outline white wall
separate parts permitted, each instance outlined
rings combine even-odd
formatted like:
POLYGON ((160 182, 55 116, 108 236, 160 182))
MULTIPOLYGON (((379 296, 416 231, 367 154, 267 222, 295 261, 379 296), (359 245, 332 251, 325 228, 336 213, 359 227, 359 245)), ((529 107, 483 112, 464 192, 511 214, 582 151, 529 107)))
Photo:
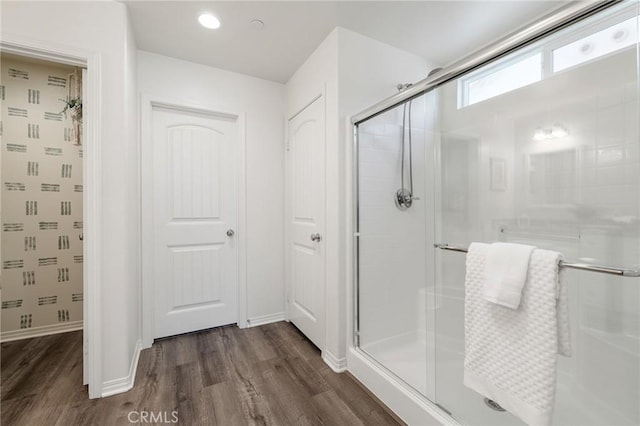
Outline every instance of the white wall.
POLYGON ((341 361, 344 357, 339 351, 340 330, 345 316, 340 313, 343 305, 336 290, 339 284, 335 279, 335 265, 339 255, 342 238, 340 232, 339 217, 336 211, 338 204, 334 188, 340 186, 338 149, 340 141, 338 117, 339 107, 338 76, 338 36, 339 30, 335 29, 318 47, 286 84, 286 118, 289 119, 312 101, 319 94, 324 94, 325 116, 325 139, 326 189, 325 228, 323 239, 325 254, 325 281, 326 285, 325 304, 325 336, 322 357, 335 369, 343 368, 341 361))
POLYGON ((334 367, 344 366, 347 342, 347 312, 351 307, 347 305, 347 291, 353 283, 346 269, 352 253, 347 248, 351 236, 347 235, 348 223, 351 219, 347 212, 347 205, 352 201, 346 199, 351 169, 351 149, 350 128, 346 123, 348 117, 385 98, 394 94, 398 83, 415 82, 425 77, 430 67, 424 59, 372 39, 342 28, 336 28, 323 42, 286 84, 286 114, 288 118, 305 106, 320 90, 324 89, 326 96, 326 183, 327 187, 325 243, 326 247, 326 338, 323 356, 332 362, 334 367))
MULTIPOLYGON (((126 298, 127 304, 126 309, 127 315, 126 324, 136 331, 136 337, 128 340, 127 353, 133 353, 141 340, 141 254, 140 249, 141 245, 140 234, 140 178, 139 174, 140 154, 138 139, 139 107, 138 103, 137 74, 137 48, 131 21, 127 15, 124 71, 125 75, 125 116, 128 142, 124 152, 124 157, 127 161, 126 170, 135 170, 136 175, 135 179, 124 183, 127 187, 125 204, 129 210, 131 216, 126 219, 127 247, 136 252, 130 252, 126 259, 125 267, 128 275, 137 279, 135 289, 130 289, 131 292, 136 291, 135 295, 126 298), (131 220, 132 216, 139 219, 135 221, 131 220)), ((135 355, 131 362, 137 362, 135 355)), ((121 300, 115 300, 114 303, 121 303, 121 300)), ((118 339, 118 334, 112 338, 118 339)))
MULTIPOLYGON (((345 357, 351 322, 347 320, 347 314, 352 308, 351 304, 347 305, 347 293, 353 286, 351 269, 346 266, 351 260, 351 239, 349 223, 352 219, 350 208, 352 201, 350 187, 352 168, 352 133, 348 118, 384 99, 397 93, 397 83, 414 83, 425 78, 436 65, 427 61, 423 58, 346 29, 338 28, 339 48, 338 65, 339 73, 339 105, 340 143, 335 149, 337 183, 333 187, 333 196, 335 197, 334 212, 339 218, 338 235, 343 236, 334 257, 328 265, 332 279, 328 281, 338 283, 332 291, 336 300, 340 303, 339 310, 340 316, 336 316, 331 327, 336 330, 336 347, 331 349, 341 357, 345 357)), ((422 121, 412 123, 416 130, 422 129, 424 125, 422 121)), ((406 308, 412 311, 413 305, 406 308)), ((421 177, 425 175, 416 170, 421 177)), ((413 114, 417 118, 421 114, 413 114)))
POLYGON ((221 110, 245 114, 246 124, 247 242, 247 315, 253 324, 269 318, 274 319, 284 316, 284 230, 283 226, 284 210, 284 153, 283 116, 284 86, 281 84, 146 52, 138 51, 138 82, 140 92, 153 98, 172 99, 189 104, 211 106, 221 110))
POLYGON ((126 7, 120 2, 2 2, 2 40, 18 39, 100 54, 101 96, 101 114, 100 143, 102 175, 101 212, 103 228, 98 231, 102 236, 100 259, 93 259, 101 268, 102 304, 102 381, 108 384, 115 384, 128 377, 135 356, 134 351, 140 337, 139 320, 139 273, 138 250, 139 240, 138 205, 138 166, 134 121, 136 108, 134 103, 135 83, 133 79, 135 64, 130 53, 135 43, 129 28, 126 7))
MULTIPOLYGON (((337 46, 338 29, 330 33, 294 74, 286 84, 286 100, 285 115, 287 119, 298 112, 317 96, 318 92, 326 91, 327 118, 337 114, 338 88, 338 74, 337 65, 338 55, 337 46)), ((337 135, 333 129, 334 124, 326 123, 332 130, 326 137, 336 139, 337 135)))

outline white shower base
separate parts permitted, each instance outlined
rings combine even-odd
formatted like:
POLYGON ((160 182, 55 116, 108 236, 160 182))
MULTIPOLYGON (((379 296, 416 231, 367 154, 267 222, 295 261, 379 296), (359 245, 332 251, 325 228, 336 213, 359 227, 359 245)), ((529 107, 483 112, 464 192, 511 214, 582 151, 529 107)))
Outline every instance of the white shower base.
MULTIPOLYGON (((428 377, 427 365, 427 343, 425 330, 417 330, 403 334, 361 345, 362 350, 411 388, 418 392, 426 399, 429 380, 439 380, 437 384, 438 394, 445 400, 458 401, 455 405, 445 404, 447 409, 452 411, 453 419, 447 416, 448 424, 489 425, 525 425, 509 413, 499 413, 486 408, 486 418, 482 419, 477 418, 478 406, 484 411, 483 397, 470 391, 468 395, 460 395, 458 384, 462 382, 463 372, 463 353, 450 347, 444 349, 441 339, 436 366, 436 377, 428 377)), ((603 425, 608 424, 623 425, 634 424, 633 420, 622 417, 615 411, 606 406, 596 398, 583 391, 575 389, 570 379, 560 370, 558 377, 555 412, 553 425, 603 425)), ((358 371, 367 366, 371 371, 367 375, 376 373, 385 376, 375 364, 359 365, 358 371)), ((402 412, 392 403, 381 398, 386 403, 404 419, 402 412)), ((433 407, 428 404, 425 414, 433 415, 433 407)))
POLYGON ((427 356, 426 333, 423 331, 417 330, 411 332, 363 345, 361 345, 361 349, 371 356, 381 364, 423 395, 427 395, 427 356))

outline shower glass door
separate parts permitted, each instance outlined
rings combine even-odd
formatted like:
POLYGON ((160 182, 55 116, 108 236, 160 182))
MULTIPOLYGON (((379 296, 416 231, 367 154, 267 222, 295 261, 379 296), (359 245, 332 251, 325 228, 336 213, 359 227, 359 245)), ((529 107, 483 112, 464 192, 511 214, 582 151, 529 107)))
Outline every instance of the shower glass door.
MULTIPOLYGON (((471 242, 516 242, 561 252, 565 259, 628 268, 640 267, 640 158, 638 40, 638 0, 623 2, 438 87, 421 96, 357 124, 357 299, 356 344, 369 358, 422 397, 440 405, 463 425, 517 425, 523 423, 511 414, 490 409, 481 395, 463 386, 464 336, 465 254, 434 249, 435 242, 467 247, 471 242)), ((553 425, 640 425, 640 279, 566 269, 563 279, 568 283, 573 356, 559 358, 553 425)))
MULTIPOLYGON (((638 97, 638 3, 634 1, 616 6, 438 88, 438 185, 441 195, 436 197, 436 242, 466 247, 472 242, 517 242, 561 252, 565 258, 595 264, 637 267, 639 262, 640 143, 638 97)), ((570 358, 559 356, 554 424, 567 425, 640 424, 640 280, 568 269, 563 277, 568 282, 573 354, 570 358)), ((435 283, 439 295, 435 313, 435 401, 452 413, 454 418, 464 424, 516 425, 523 423, 511 414, 490 409, 479 394, 463 386, 465 255, 460 253, 441 251, 436 252, 435 283)))
POLYGON ((426 119, 425 107, 428 97, 421 97, 377 116, 359 125, 358 132, 358 186, 359 274, 359 348, 421 395, 433 397, 434 376, 427 373, 428 352, 433 350, 433 341, 428 342, 427 327, 428 282, 432 282, 428 275, 433 269, 433 248, 426 243, 433 240, 433 168, 425 166, 425 159, 433 145, 425 132, 426 119), (398 196, 411 198, 398 200, 398 196))

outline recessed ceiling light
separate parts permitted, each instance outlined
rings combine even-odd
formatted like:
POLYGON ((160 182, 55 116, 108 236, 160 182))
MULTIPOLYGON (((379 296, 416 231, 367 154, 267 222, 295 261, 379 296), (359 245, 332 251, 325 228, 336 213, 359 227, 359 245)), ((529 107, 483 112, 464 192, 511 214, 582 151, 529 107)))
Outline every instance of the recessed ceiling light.
POLYGON ((215 29, 219 28, 221 24, 218 18, 213 15, 209 13, 204 13, 199 16, 198 20, 200 24, 206 28, 211 29, 215 29))

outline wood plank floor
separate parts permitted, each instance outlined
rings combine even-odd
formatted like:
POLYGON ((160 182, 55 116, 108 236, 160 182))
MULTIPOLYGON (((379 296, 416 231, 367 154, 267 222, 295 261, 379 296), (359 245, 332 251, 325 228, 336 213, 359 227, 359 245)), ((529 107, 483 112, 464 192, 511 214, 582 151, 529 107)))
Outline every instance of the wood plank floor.
POLYGON ((172 423, 174 410, 180 425, 398 425, 397 421, 348 374, 336 374, 321 360, 319 351, 293 326, 286 321, 242 330, 233 325, 156 341, 152 348, 142 351, 134 388, 129 392, 102 399, 89 400, 86 389, 82 384, 82 333, 74 332, 1 344, 1 420, 3 425, 128 425, 140 418, 135 412, 148 412, 163 416, 159 422, 172 423))

